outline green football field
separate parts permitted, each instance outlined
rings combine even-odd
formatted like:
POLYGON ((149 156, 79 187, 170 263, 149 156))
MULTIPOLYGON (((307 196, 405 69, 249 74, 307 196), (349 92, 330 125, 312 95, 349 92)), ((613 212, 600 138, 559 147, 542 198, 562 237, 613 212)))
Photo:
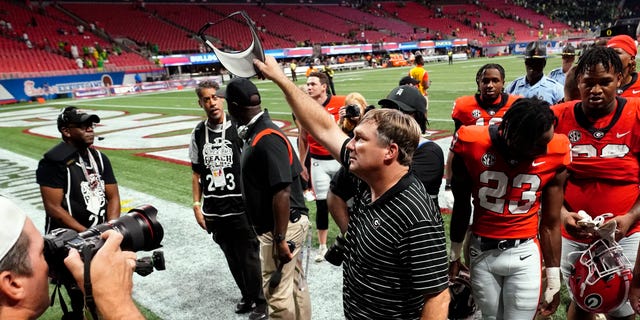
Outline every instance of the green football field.
MULTIPOLYGON (((499 63, 506 69, 506 83, 524 74, 525 70, 522 57, 508 57, 484 58, 456 62, 450 66, 446 62, 425 65, 432 83, 429 93, 429 130, 434 130, 432 138, 436 139, 452 135, 453 123, 449 118, 453 101, 460 96, 476 93, 475 75, 478 69, 486 63, 499 63)), ((150 148, 139 148, 127 150, 107 149, 102 151, 110 157, 119 185, 150 194, 165 200, 186 205, 191 204, 191 178, 189 166, 173 162, 138 156, 143 153, 155 150, 150 148)), ((202 117, 203 113, 197 103, 196 96, 192 88, 178 91, 134 95, 86 100, 51 100, 44 104, 24 103, 0 107, 0 118, 7 112, 51 107, 60 108, 67 105, 74 105, 82 109, 123 111, 132 115, 140 113, 154 113, 160 116, 193 116, 202 117)), ((334 80, 337 93, 343 95, 353 92, 359 92, 365 96, 369 104, 377 105, 377 101, 386 97, 387 93, 397 85, 400 78, 408 74, 409 67, 397 68, 377 69, 337 72, 334 80)), ((40 159, 43 153, 57 143, 57 139, 23 133, 28 127, 1 127, 0 133, 4 137, 0 141, 1 148, 35 159, 40 159)), ((270 111, 272 118, 291 123, 290 111, 280 90, 269 81, 255 80, 262 97, 262 106, 270 111)), ((555 57, 548 60, 545 73, 561 65, 561 59, 555 57)), ((156 136, 184 135, 190 133, 190 128, 156 134, 156 136)), ((315 206, 312 202, 308 202, 311 212, 310 220, 314 221, 315 206)), ((337 233, 337 227, 332 224, 329 239, 333 239, 337 233)), ((564 318, 564 310, 560 309, 555 318, 564 318)), ((57 318, 48 312, 44 319, 53 319, 57 318)), ((298 84, 304 84, 304 77, 299 77, 298 84)), ((99 126, 96 130, 97 135, 102 134, 99 126)), ((448 224, 449 218, 445 215, 445 220, 448 224)), ((184 141, 185 146, 190 142, 184 141)))

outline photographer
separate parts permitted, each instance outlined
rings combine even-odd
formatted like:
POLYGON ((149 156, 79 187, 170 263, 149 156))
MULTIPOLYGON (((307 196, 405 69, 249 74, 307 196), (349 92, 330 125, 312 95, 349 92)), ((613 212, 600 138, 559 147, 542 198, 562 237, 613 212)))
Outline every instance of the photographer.
MULTIPOLYGON (((120 200, 118 186, 108 157, 92 147, 95 137, 94 129, 100 118, 94 114, 88 114, 72 106, 68 106, 58 115, 57 126, 63 140, 47 152, 40 161, 36 173, 36 181, 39 185, 46 214, 45 233, 49 233, 56 228, 68 228, 80 232, 90 227, 118 218, 120 214, 120 200)), ((70 285, 64 285, 71 300, 71 311, 65 314, 65 319, 83 319, 82 310, 84 306, 84 299, 82 293, 77 287, 70 285)), ((62 306, 64 301, 60 300, 62 306)))
POLYGON ((345 106, 342 106, 339 110, 339 116, 338 125, 344 132, 350 136, 352 136, 352 132, 355 127, 359 122, 361 118, 364 114, 368 105, 367 101, 361 94, 357 92, 349 93, 345 98, 345 106))
MULTIPOLYGON (((48 279, 48 265, 44 257, 44 243, 42 237, 31 220, 11 200, 0 196, 0 267, 0 319, 36 319, 45 311, 49 304, 48 279)), ((106 242, 93 258, 91 265, 91 281, 93 285, 93 294, 98 310, 103 319, 144 319, 131 300, 132 283, 132 274, 135 267, 136 253, 120 250, 121 234, 109 230, 102 235, 106 242)), ((77 252, 72 250, 64 261, 78 283, 83 284, 84 265, 77 252)))

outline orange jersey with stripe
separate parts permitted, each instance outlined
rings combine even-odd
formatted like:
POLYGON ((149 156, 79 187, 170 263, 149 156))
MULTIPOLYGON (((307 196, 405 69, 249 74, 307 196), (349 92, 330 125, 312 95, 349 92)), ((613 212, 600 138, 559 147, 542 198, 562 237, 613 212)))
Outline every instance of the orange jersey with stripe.
MULTIPOLYGON (((339 119, 339 108, 345 105, 345 96, 340 96, 334 95, 329 98, 327 102, 325 102, 324 109, 333 117, 335 122, 337 123, 339 119)), ((309 149, 309 153, 313 155, 322 156, 331 156, 331 154, 318 142, 308 133, 307 138, 309 149)))
POLYGON ((478 95, 460 97, 454 101, 453 109, 451 116, 453 120, 458 122, 462 125, 472 125, 487 126, 491 124, 496 124, 501 122, 504 114, 508 109, 520 96, 514 95, 502 94, 498 103, 492 106, 486 107, 481 106, 481 101, 478 95))
POLYGON ((490 131, 495 126, 463 126, 458 131, 453 143, 452 150, 456 157, 462 157, 470 177, 472 190, 474 210, 472 231, 479 236, 504 239, 516 239, 537 237, 538 232, 539 210, 542 191, 546 184, 554 178, 558 170, 569 165, 571 160, 569 142, 566 136, 555 134, 547 146, 547 153, 530 160, 514 162, 507 159, 502 155, 492 141, 490 131))
MULTIPOLYGON (((640 182, 640 164, 638 158, 640 154, 640 98, 617 98, 617 106, 615 111, 593 123, 589 122, 580 107, 581 103, 574 101, 561 104, 551 107, 559 121, 554 131, 567 135, 572 145, 573 163, 567 168, 570 174, 565 189, 564 199, 566 208, 575 212, 582 209, 593 217, 606 213, 612 213, 616 216, 625 214, 631 209, 640 193, 638 186, 640 182)), ((628 230, 628 234, 640 231, 640 221, 628 230)), ((563 236, 573 239, 564 229, 563 236)))

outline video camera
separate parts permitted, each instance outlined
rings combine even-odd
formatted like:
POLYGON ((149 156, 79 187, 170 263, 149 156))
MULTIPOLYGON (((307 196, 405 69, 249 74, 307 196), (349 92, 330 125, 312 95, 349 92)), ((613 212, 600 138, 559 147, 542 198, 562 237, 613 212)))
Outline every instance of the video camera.
MULTIPOLYGON (((85 259, 85 253, 91 259, 94 255, 104 244, 105 240, 101 238, 101 234, 108 230, 114 230, 124 235, 120 246, 122 250, 132 251, 136 252, 140 250, 150 251, 159 248, 164 234, 163 228, 156 219, 157 209, 150 205, 143 205, 130 210, 127 214, 117 219, 90 228, 83 232, 79 233, 71 229, 59 228, 44 236, 44 255, 49 267, 50 277, 64 284, 74 284, 75 280, 64 264, 64 260, 67 256, 70 249, 75 248, 80 254, 81 258, 85 259)), ((156 251, 151 258, 146 257, 137 260, 135 271, 140 275, 145 276, 151 273, 154 267, 158 270, 165 270, 164 257, 161 251, 156 251)), ((83 261, 89 264, 90 261, 83 261)))

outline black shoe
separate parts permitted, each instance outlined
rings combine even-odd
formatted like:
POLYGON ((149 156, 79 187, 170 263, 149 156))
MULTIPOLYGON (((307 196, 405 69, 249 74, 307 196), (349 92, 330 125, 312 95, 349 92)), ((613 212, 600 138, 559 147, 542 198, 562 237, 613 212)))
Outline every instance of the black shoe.
POLYGON ((252 311, 255 307, 255 303, 252 301, 242 298, 240 302, 236 305, 235 309, 235 313, 240 314, 248 313, 248 312, 252 311))
POLYGON ((264 320, 268 319, 267 312, 267 305, 265 304, 260 304, 255 306, 255 309, 251 312, 249 316, 249 320, 264 320))

